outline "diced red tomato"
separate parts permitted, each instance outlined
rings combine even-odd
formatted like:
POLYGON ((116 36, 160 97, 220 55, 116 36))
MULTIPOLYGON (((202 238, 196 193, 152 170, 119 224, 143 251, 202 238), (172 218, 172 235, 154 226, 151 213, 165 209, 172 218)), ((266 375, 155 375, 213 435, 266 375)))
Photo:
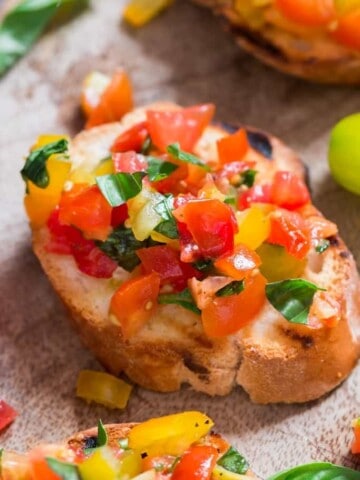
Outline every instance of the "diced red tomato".
POLYGON ((217 148, 218 152, 219 160, 221 164, 225 164, 238 161, 242 159, 248 151, 249 145, 245 128, 241 128, 233 134, 224 137, 217 141, 217 148))
POLYGON ((111 214, 111 223, 112 227, 116 227, 120 225, 123 225, 126 220, 128 217, 128 208, 126 203, 125 203, 121 205, 113 208, 111 214))
POLYGON ((239 195, 238 202, 238 206, 237 204, 239 210, 243 210, 250 207, 252 203, 270 203, 270 197, 271 187, 267 183, 262 185, 255 185, 239 195))
POLYGON ((155 272, 133 278, 122 283, 113 296, 111 300, 110 309, 111 313, 115 315, 120 322, 122 333, 125 339, 128 339, 139 331, 143 327, 153 314, 157 307, 157 299, 160 287, 160 276, 155 272))
POLYGON ((159 192, 164 194, 169 193, 176 195, 185 191, 186 191, 186 183, 184 183, 189 174, 188 165, 183 162, 177 161, 175 159, 171 159, 171 163, 178 165, 178 168, 172 172, 169 176, 161 180, 151 183, 152 187, 156 189, 159 192))
POLYGON ((304 258, 308 252, 311 244, 310 239, 310 232, 306 225, 305 221, 298 213, 285 210, 278 210, 270 216, 271 226, 270 235, 267 241, 271 243, 285 247, 286 251, 300 260, 304 258))
POLYGON ((354 454, 359 454, 360 452, 360 418, 357 419, 353 421, 353 430, 355 438, 354 439, 351 448, 351 452, 354 454))
POLYGON ((360 9, 339 17, 337 23, 337 29, 333 32, 333 36, 340 42, 348 47, 360 50, 360 9))
POLYGON ((113 154, 112 158, 115 172, 133 173, 146 170, 147 166, 147 162, 145 157, 136 153, 135 151, 129 151, 122 153, 118 152, 113 154))
POLYGON ((234 246, 234 235, 237 230, 237 223, 232 209, 227 205, 216 199, 209 199, 190 202, 172 212, 178 221, 185 223, 188 230, 191 234, 193 239, 198 246, 201 254, 205 257, 217 257, 232 251, 234 246))
POLYGON ((177 142, 180 144, 181 149, 191 152, 205 129, 211 121, 215 111, 215 106, 212 104, 203 104, 182 109, 163 111, 155 111, 151 110, 147 111, 148 128, 152 141, 161 151, 165 152, 168 145, 177 142))
POLYGON ((59 206, 59 217, 60 223, 67 225, 71 225, 76 227, 82 231, 84 235, 90 238, 101 240, 105 240, 110 232, 111 228, 111 207, 96 185, 90 186, 83 184, 75 184, 73 188, 69 191, 63 192, 59 206))
POLYGON ((91 128, 102 124, 120 120, 124 114, 133 109, 133 95, 131 83, 125 71, 119 70, 114 73, 111 79, 110 83, 106 88, 100 98, 99 104, 92 111, 86 123, 85 128, 91 128))
POLYGON ((156 246, 140 249, 136 252, 140 259, 145 273, 157 272, 159 274, 162 284, 170 283, 174 286, 176 290, 182 291, 187 285, 187 280, 193 277, 200 278, 200 272, 191 266, 180 261, 179 252, 166 245, 159 245, 156 246))
POLYGON ((12 423, 18 414, 16 410, 14 409, 7 403, 3 400, 0 400, 0 431, 1 431, 7 427, 10 423, 12 423))
POLYGON ((47 452, 41 447, 37 447, 29 452, 28 456, 31 467, 32 478, 35 480, 61 480, 61 477, 52 471, 48 465, 46 461, 46 456, 52 456, 47 452))
POLYGON ((216 172, 216 178, 226 178, 230 180, 234 177, 244 172, 249 169, 254 167, 255 163, 256 162, 251 162, 245 161, 239 160, 241 161, 233 161, 225 164, 221 166, 221 169, 216 172))
POLYGON ((258 254, 253 250, 243 244, 238 244, 230 255, 225 255, 217 259, 214 263, 215 268, 224 275, 231 277, 237 280, 242 280, 248 276, 253 270, 261 264, 261 260, 258 254))
POLYGON ((195 262, 197 260, 201 257, 199 246, 195 242, 186 224, 178 221, 177 226, 179 234, 180 248, 180 258, 182 262, 189 263, 195 262))
POLYGON ((215 297, 202 311, 201 317, 204 330, 209 337, 223 337, 234 333, 245 326, 250 323, 262 308, 265 302, 265 291, 266 279, 260 274, 255 276, 251 276, 245 280, 245 288, 241 293, 223 297, 215 297))
POLYGON ((333 18, 335 13, 333 0, 276 0, 276 5, 286 18, 300 24, 314 27, 328 24, 333 18))
POLYGON ((145 141, 148 135, 147 123, 145 121, 137 124, 120 134, 115 140, 110 149, 111 153, 121 153, 129 151, 134 151, 140 154, 145 141))
POLYGON ((301 207, 310 201, 310 194, 305 184, 299 176, 289 171, 278 171, 275 175, 270 190, 270 202, 279 206, 291 210, 301 207))
POLYGON ((174 470, 171 479, 174 480, 210 480, 211 478, 212 472, 215 466, 218 455, 216 448, 208 445, 195 445, 190 447, 181 458, 174 470))

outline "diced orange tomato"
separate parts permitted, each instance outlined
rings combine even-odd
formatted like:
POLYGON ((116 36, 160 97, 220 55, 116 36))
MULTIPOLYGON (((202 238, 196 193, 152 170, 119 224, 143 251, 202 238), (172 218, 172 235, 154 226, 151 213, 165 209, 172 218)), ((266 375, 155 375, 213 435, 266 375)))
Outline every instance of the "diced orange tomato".
POLYGON ((110 312, 117 318, 120 323, 122 332, 125 339, 128 339, 139 331, 143 327, 153 314, 157 307, 157 299, 160 287, 160 276, 154 272, 149 274, 140 276, 126 281, 120 286, 111 299, 110 312))
POLYGON ((61 480, 61 477, 52 471, 48 465, 46 461, 46 456, 51 456, 51 454, 45 450, 41 446, 35 448, 29 452, 28 456, 31 467, 32 478, 35 480, 61 480))
POLYGON ((164 194, 169 193, 176 195, 182 193, 187 190, 186 184, 186 180, 189 174, 189 165, 183 162, 178 161, 175 159, 171 158, 171 163, 178 165, 178 168, 165 178, 156 182, 152 182, 152 186, 159 192, 164 194))
POLYGON ((233 134, 224 137, 217 141, 217 145, 219 160, 221 164, 224 164, 241 160, 245 155, 249 147, 246 131, 244 128, 240 128, 238 131, 233 134))
POLYGON ((142 149, 144 143, 148 135, 147 123, 145 121, 134 125, 134 126, 120 134, 115 140, 111 147, 110 151, 113 153, 119 152, 123 152, 134 151, 140 153, 142 149))
POLYGON ((205 129, 211 121, 215 111, 215 106, 212 104, 204 104, 177 110, 160 111, 147 110, 148 128, 152 141, 160 151, 165 152, 168 145, 174 143, 178 142, 183 150, 191 152, 205 129))
POLYGON ((309 251, 311 243, 310 242, 310 233, 304 219, 298 213, 280 209, 270 215, 271 223, 271 228, 268 242, 277 245, 284 246, 289 254, 293 255, 299 259, 303 259, 309 251))
POLYGON ((238 244, 230 255, 220 256, 214 263, 215 268, 221 273, 236 280, 242 280, 248 276, 253 270, 261 264, 261 260, 257 253, 245 245, 243 244, 238 244))
POLYGON ((207 445, 193 445, 188 450, 181 458, 175 468, 171 477, 172 480, 210 480, 218 455, 218 453, 215 447, 207 445))
POLYGON ((95 126, 110 122, 119 121, 125 113, 129 112, 133 107, 133 97, 132 86, 128 76, 124 71, 119 70, 114 73, 111 79, 110 83, 104 91, 100 98, 98 105, 93 109, 86 123, 86 128, 91 128, 95 126))
POLYGON ((85 236, 92 239, 105 240, 109 234, 111 229, 111 219, 112 211, 111 207, 96 185, 90 186, 82 184, 75 184, 71 190, 63 193, 59 206, 59 215, 60 223, 77 227, 83 232, 85 236))
POLYGON ((229 450, 230 446, 230 445, 227 440, 224 439, 221 435, 214 432, 211 432, 209 436, 210 444, 217 449, 218 453, 220 456, 227 452, 229 450))
POLYGON ((99 103, 102 95, 110 83, 111 79, 108 76, 96 71, 95 71, 88 74, 85 78, 83 82, 81 93, 80 101, 82 109, 86 116, 89 117, 99 103))
POLYGON ((268 237, 270 233, 270 225, 269 212, 267 212, 265 208, 261 208, 258 206, 254 205, 242 212, 236 212, 236 217, 238 224, 238 232, 235 236, 235 246, 241 243, 246 245, 253 250, 257 249, 268 237))
POLYGON ((270 202, 283 208, 291 210, 296 209, 306 204, 310 201, 310 195, 305 184, 299 176, 294 173, 286 171, 277 171, 274 176, 270 189, 270 202))
POLYGON ((354 439, 351 448, 351 452, 354 454, 359 454, 360 452, 360 418, 356 419, 355 419, 353 423, 353 430, 355 438, 354 439))
POLYGON ((341 43, 351 48, 355 49, 360 50, 360 9, 355 11, 351 12, 340 17, 337 21, 337 29, 333 32, 333 36, 341 43))
POLYGON ((260 274, 252 276, 245 280, 245 289, 239 294, 223 297, 214 297, 213 302, 209 303, 202 311, 201 317, 204 330, 209 337, 221 337, 232 334, 240 329, 250 323, 262 308, 265 302, 265 291, 266 279, 260 274))
POLYGON ((333 0, 276 0, 275 4, 285 17, 294 22, 311 27, 315 27, 328 24, 334 17, 335 12, 333 0))

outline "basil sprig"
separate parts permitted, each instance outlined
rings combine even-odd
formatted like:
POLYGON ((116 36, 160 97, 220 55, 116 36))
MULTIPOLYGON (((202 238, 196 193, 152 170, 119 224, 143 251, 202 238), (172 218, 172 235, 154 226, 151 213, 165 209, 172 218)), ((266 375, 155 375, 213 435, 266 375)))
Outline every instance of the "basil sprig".
POLYGON ((91 454, 95 450, 100 447, 106 446, 108 442, 108 435, 104 426, 101 420, 102 419, 99 419, 98 424, 98 428, 96 440, 96 446, 94 447, 85 448, 84 452, 87 454, 91 454))
POLYGON ((67 152, 68 148, 68 141, 65 139, 61 139, 57 141, 49 143, 32 151, 26 159, 25 164, 20 173, 25 181, 29 180, 37 186, 41 188, 46 188, 49 183, 49 176, 46 167, 46 163, 49 157, 54 154, 59 154, 67 152))
POLYGON ((55 473, 63 480, 80 480, 80 475, 78 469, 76 465, 61 461, 54 458, 47 457, 45 460, 50 469, 55 473))
POLYGON ((150 181, 158 181, 163 179, 168 176, 179 167, 173 163, 165 161, 155 157, 148 157, 148 163, 147 174, 150 181))
POLYGON ((303 324, 307 324, 309 310, 316 292, 323 289, 308 281, 300 278, 295 279, 290 279, 267 284, 265 290, 267 298, 272 305, 277 310, 291 323, 303 324))
POLYGON ((128 200, 136 196, 142 189, 142 180, 145 175, 144 172, 127 173, 123 172, 111 174, 96 177, 96 183, 109 204, 113 207, 119 206, 123 204, 128 200))
POLYGON ((211 171, 210 167, 199 159, 198 157, 194 155, 184 151, 180 149, 180 147, 179 143, 174 143, 167 146, 167 152, 169 153, 175 158, 183 162, 188 163, 199 166, 200 167, 207 171, 211 171))
POLYGON ((0 25, 0 76, 6 72, 12 65, 26 53, 41 34, 58 11, 61 15, 62 8, 68 10, 69 6, 73 9, 74 7, 87 5, 88 0, 23 0, 11 10, 7 14, 0 25))
POLYGON ((228 450, 217 462, 218 466, 219 465, 228 471, 238 474, 244 474, 249 470, 249 465, 247 461, 235 448, 231 446, 228 450))
POLYGON ((275 474, 267 480, 339 480, 360 480, 360 472, 344 467, 339 466, 329 463, 312 463, 300 466, 275 474))
POLYGON ((158 304, 176 304, 181 306, 186 309, 191 311, 197 314, 201 313, 200 309, 197 307, 191 294, 188 287, 181 292, 177 293, 161 294, 158 297, 158 304))

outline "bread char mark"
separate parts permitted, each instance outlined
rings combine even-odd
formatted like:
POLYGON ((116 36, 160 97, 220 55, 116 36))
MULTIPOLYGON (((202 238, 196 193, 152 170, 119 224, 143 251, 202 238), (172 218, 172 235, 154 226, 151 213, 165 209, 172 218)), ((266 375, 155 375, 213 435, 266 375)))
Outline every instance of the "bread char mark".
POLYGON ((314 339, 309 335, 302 335, 294 331, 283 326, 280 326, 281 331, 287 336, 296 341, 299 341, 303 349, 309 349, 314 346, 314 339))

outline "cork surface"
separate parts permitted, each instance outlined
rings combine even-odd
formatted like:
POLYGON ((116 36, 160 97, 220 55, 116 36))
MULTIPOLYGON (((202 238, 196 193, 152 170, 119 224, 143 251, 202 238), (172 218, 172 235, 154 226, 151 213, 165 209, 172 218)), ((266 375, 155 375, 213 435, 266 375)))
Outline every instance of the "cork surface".
POLYGON ((67 322, 66 312, 53 292, 30 248, 30 236, 22 204, 24 186, 19 175, 24 156, 38 134, 46 132, 75 133, 83 126, 78 104, 80 82, 86 73, 94 68, 109 73, 118 65, 125 67, 134 82, 137 105, 161 99, 173 100, 183 105, 211 101, 217 104, 217 119, 229 122, 239 121, 265 129, 280 137, 301 154, 310 169, 315 204, 330 218, 338 223, 342 235, 360 264, 360 198, 339 189, 328 174, 326 152, 329 129, 340 117, 360 110, 360 90, 317 86, 286 77, 263 66, 239 50, 210 13, 183 0, 141 30, 135 31, 121 22, 121 10, 126 1, 94 0, 91 9, 65 26, 47 33, 24 59, 0 81, 0 188, 2 203, 0 211, 0 396, 16 408, 21 415, 0 437, 0 447, 24 450, 39 441, 56 441, 96 424, 100 417, 105 423, 141 421, 149 417, 189 409, 202 409, 215 420, 216 428, 235 443, 252 464, 254 471, 264 478, 278 470, 309 461, 320 460, 337 462, 360 470, 360 459, 350 455, 351 419, 360 415, 360 365, 340 388, 321 400, 302 406, 253 406, 240 388, 226 398, 210 398, 186 389, 174 394, 159 394, 135 388, 126 411, 111 411, 99 406, 89 405, 74 397, 77 373, 84 368, 101 369, 99 365, 83 347, 67 322))

